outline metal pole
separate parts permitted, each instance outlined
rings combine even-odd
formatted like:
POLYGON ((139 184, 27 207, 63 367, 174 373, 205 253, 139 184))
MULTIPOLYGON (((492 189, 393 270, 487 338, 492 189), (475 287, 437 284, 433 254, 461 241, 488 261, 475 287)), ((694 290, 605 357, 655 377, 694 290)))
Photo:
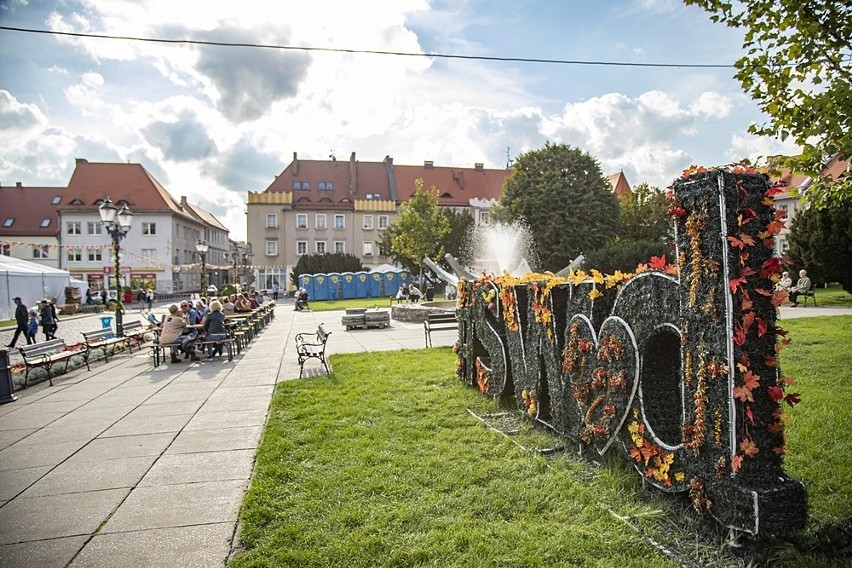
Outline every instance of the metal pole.
POLYGON ((122 298, 122 288, 120 280, 121 276, 120 267, 120 242, 121 236, 120 229, 117 224, 112 231, 112 235, 114 243, 115 265, 116 293, 117 293, 116 304, 116 337, 123 337, 122 298))
POLYGON ((201 287, 200 294, 203 295, 206 293, 206 253, 200 253, 202 266, 201 267, 201 287))

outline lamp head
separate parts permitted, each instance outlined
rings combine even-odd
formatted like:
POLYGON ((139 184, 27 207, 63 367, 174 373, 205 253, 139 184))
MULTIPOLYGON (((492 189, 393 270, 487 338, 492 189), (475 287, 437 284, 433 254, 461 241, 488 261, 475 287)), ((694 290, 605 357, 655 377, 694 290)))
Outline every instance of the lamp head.
POLYGON ((118 211, 109 198, 108 196, 101 204, 99 207, 99 213, 101 217, 102 221, 105 225, 111 226, 115 221, 118 211))
POLYGON ((206 240, 202 239, 198 239, 195 244, 196 250, 201 254, 206 254, 209 249, 209 245, 206 240))

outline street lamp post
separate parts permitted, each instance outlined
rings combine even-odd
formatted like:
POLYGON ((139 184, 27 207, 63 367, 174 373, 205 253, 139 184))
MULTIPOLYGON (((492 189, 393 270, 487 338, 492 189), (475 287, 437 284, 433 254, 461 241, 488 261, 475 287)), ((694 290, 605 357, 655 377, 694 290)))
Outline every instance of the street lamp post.
POLYGON ((108 197, 99 207, 99 212, 105 229, 112 239, 114 255, 114 265, 116 292, 116 333, 119 337, 123 336, 122 307, 122 293, 120 265, 120 242, 127 234, 131 228, 133 213, 125 204, 119 212, 108 197))
POLYGON ((242 251, 243 278, 245 282, 247 288, 248 288, 247 275, 247 267, 250 260, 253 256, 252 247, 251 243, 247 243, 245 248, 242 251))
POLYGON ((200 254, 201 260, 201 281, 200 288, 201 286, 200 294, 202 295, 206 293, 206 255, 209 249, 207 241, 203 239, 198 239, 195 244, 197 252, 200 254))
POLYGON ((238 284, 238 262, 240 255, 239 251, 236 247, 230 252, 230 256, 233 264, 233 279, 232 284, 238 284))

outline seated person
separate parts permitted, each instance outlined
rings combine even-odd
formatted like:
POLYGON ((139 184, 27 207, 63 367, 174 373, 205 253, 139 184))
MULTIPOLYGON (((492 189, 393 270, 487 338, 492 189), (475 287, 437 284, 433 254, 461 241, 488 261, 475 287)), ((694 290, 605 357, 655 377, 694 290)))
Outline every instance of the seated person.
POLYGON ((196 325, 200 323, 202 318, 201 314, 192 306, 186 300, 180 303, 181 315, 185 320, 188 325, 196 325))
POLYGON ((221 301, 223 308, 223 312, 226 316, 229 315, 233 315, 235 312, 234 305, 228 296, 224 296, 221 301))
POLYGON ((790 307, 796 307, 799 305, 797 300, 798 296, 810 290, 812 285, 811 281, 807 274, 806 270, 800 270, 799 275, 800 277, 795 286, 790 289, 790 297, 791 303, 790 307))
MULTIPOLYGON (((210 311, 204 319, 204 329, 206 334, 205 338, 207 342, 227 339, 228 335, 225 326, 225 316, 222 310, 222 304, 217 300, 213 300, 209 307, 210 311)), ((216 355, 222 355, 223 344, 215 345, 207 344, 207 359, 212 359, 214 356, 214 350, 216 355)))
POLYGON ((782 274, 781 278, 775 287, 776 291, 783 290, 789 292, 793 285, 792 280, 789 275, 789 272, 784 271, 782 274))
POLYGON ((252 311, 251 305, 247 297, 247 293, 238 294, 233 298, 234 308, 235 312, 239 313, 250 312, 252 311))
POLYGON ((418 302, 422 295, 421 291, 413 284, 409 288, 409 298, 411 302, 418 302))
MULTIPOLYGON (((162 328, 159 340, 160 344, 180 343, 179 349, 189 354, 192 340, 188 334, 184 334, 187 329, 187 324, 185 319, 181 316, 180 309, 176 304, 169 305, 169 315, 166 316, 162 324, 162 328)), ((176 363, 180 362, 178 357, 176 348, 173 347, 171 351, 171 363, 176 363)), ((192 350, 191 356, 193 361, 198 361, 199 359, 192 350)))
POLYGON ((307 290, 303 288, 299 288, 295 295, 295 306, 294 310, 299 311, 308 308, 308 298, 309 298, 307 290))
POLYGON ((400 301, 409 299, 408 298, 408 290, 405 286, 400 286, 397 293, 395 298, 400 301))
POLYGON ((250 303, 253 310, 258 308, 262 302, 259 292, 255 291, 253 294, 248 297, 250 303))

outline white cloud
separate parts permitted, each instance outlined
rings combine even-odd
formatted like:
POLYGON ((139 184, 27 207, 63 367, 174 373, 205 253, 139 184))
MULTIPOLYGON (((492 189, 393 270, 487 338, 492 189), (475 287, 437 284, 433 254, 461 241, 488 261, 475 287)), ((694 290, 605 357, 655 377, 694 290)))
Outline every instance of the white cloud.
MULTIPOLYGON (((4 90, 0 90, 0 130, 9 135, 13 133, 19 134, 26 131, 43 126, 47 123, 47 118, 37 105, 19 102, 9 91, 4 90)), ((6 143, 10 142, 7 136, 6 143)))
POLYGON ((801 152, 800 148, 791 141, 781 142, 777 140, 764 137, 759 137, 751 135, 740 135, 738 134, 731 137, 731 146, 725 153, 725 157, 732 162, 736 162, 745 158, 749 159, 752 163, 762 162, 766 157, 781 155, 796 155, 801 152))

